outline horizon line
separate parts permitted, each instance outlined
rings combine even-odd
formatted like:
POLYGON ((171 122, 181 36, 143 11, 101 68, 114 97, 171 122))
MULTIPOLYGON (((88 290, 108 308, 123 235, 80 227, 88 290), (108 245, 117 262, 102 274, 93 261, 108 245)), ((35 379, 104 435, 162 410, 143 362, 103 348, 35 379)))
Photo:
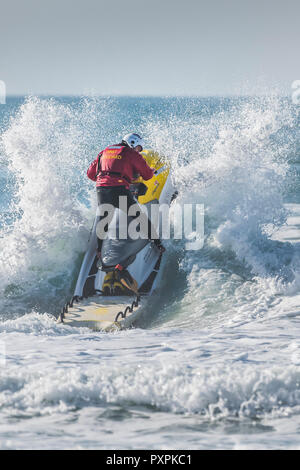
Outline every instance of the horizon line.
POLYGON ((31 93, 23 94, 7 94, 5 98, 12 98, 35 97, 51 97, 64 98, 71 97, 94 98, 158 98, 230 98, 253 97, 259 97, 274 96, 289 97, 289 95, 282 93, 275 93, 255 94, 222 94, 179 94, 115 94, 87 94, 83 93, 79 94, 74 94, 72 93, 68 94, 56 93, 58 94, 45 93, 41 93, 35 94, 31 93))

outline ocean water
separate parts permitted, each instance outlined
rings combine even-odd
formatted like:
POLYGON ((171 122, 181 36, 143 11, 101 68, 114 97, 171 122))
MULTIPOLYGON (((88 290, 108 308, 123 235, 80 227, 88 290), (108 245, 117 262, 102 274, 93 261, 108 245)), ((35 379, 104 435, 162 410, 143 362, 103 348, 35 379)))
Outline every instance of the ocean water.
POLYGON ((300 151, 299 106, 275 94, 267 97, 219 98, 168 98, 88 97, 60 98, 26 97, 9 98, 0 110, 0 449, 249 449, 300 448, 300 151), (179 192, 178 203, 202 203, 205 208, 205 243, 200 251, 185 251, 185 240, 167 240, 160 294, 148 302, 135 328, 108 334, 58 325, 56 318, 62 306, 72 295, 93 219, 96 201, 94 184, 85 176, 87 167, 101 149, 131 130, 141 132, 149 146, 168 156, 172 162, 174 184, 179 192))

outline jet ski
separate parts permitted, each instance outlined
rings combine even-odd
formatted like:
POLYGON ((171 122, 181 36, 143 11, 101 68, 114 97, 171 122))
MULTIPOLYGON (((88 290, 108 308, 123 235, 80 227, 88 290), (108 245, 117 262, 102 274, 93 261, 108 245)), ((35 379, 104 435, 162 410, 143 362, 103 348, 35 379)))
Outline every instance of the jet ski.
MULTIPOLYGON (((147 300, 152 295, 159 289, 163 253, 153 242, 144 238, 118 237, 122 217, 120 209, 115 209, 113 218, 109 224, 107 233, 102 245, 100 260, 97 256, 97 225, 100 219, 100 208, 98 207, 91 231, 87 249, 83 260, 72 299, 64 305, 57 322, 72 326, 87 327, 95 331, 110 331, 128 328, 134 324, 147 300)), ((129 187, 142 210, 150 213, 152 205, 171 204, 175 194, 171 179, 171 170, 169 162, 151 149, 140 152, 150 167, 155 168, 155 173, 152 179, 144 182, 140 177, 129 187)), ((159 230, 160 221, 158 217, 155 229, 159 230)), ((129 225, 132 219, 128 215, 127 224, 129 225)))

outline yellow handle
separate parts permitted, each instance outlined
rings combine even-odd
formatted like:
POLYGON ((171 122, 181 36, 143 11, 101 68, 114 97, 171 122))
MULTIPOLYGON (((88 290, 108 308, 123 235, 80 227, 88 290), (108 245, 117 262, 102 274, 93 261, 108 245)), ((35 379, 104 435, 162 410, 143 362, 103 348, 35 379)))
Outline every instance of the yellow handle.
POLYGON ((133 182, 130 183, 134 184, 138 184, 137 183, 143 182, 143 179, 140 175, 139 177, 131 181, 133 182))

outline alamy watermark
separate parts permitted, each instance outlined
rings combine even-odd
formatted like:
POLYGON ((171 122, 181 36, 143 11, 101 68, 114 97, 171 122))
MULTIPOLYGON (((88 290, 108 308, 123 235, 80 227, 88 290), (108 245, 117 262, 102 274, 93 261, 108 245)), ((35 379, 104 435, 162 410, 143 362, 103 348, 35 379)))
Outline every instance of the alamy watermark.
POLYGON ((292 94, 292 102, 297 105, 299 105, 300 103, 300 80, 296 80, 292 83, 291 88, 294 90, 292 94))
POLYGON ((0 80, 0 104, 6 104, 6 85, 4 81, 0 80))
POLYGON ((108 231, 108 236, 113 239, 125 239, 129 238, 135 240, 140 238, 145 239, 159 239, 163 240, 174 239, 185 239, 185 246, 186 250, 198 250, 202 248, 204 244, 204 204, 176 204, 171 207, 167 204, 151 204, 148 211, 146 206, 137 203, 130 206, 127 213, 127 196, 119 196, 119 208, 118 215, 114 217, 116 213, 113 205, 109 204, 101 204, 98 208, 98 215, 100 219, 97 224, 96 231, 97 237, 102 240, 106 238, 108 231))

